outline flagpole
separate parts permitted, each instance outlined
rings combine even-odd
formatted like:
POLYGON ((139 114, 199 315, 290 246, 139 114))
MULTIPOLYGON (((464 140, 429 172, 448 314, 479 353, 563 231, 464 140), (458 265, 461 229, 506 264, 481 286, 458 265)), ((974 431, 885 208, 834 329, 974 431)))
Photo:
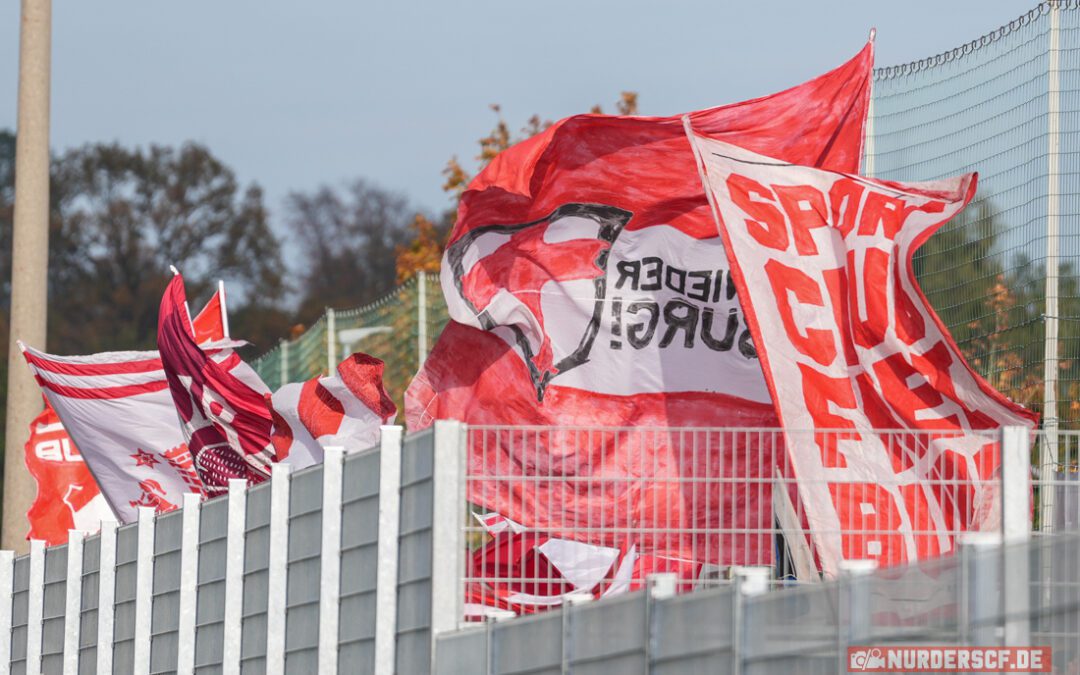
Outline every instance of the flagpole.
POLYGON ((22 0, 21 14, 12 267, 2 529, 1 548, 24 552, 28 550, 26 514, 34 499, 36 488, 25 465, 23 448, 28 439, 30 422, 42 411, 41 393, 23 359, 17 339, 38 348, 45 348, 47 312, 47 277, 49 222, 49 131, 50 99, 51 0, 22 0))

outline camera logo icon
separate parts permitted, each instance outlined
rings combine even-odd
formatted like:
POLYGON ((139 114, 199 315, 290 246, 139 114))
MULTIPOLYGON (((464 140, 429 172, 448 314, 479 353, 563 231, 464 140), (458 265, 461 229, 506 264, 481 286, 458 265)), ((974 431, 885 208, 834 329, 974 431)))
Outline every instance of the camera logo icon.
POLYGON ((886 667, 886 662, 881 650, 877 648, 851 648, 849 651, 849 671, 854 672, 862 672, 879 670, 886 667))

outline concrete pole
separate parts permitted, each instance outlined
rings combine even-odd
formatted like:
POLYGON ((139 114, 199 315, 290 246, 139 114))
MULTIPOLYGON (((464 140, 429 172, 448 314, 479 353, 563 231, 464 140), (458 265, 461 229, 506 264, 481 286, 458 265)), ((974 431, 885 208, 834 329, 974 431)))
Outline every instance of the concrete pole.
POLYGON ((49 136, 50 100, 51 0, 22 0, 21 13, 12 275, 4 472, 2 531, 0 547, 21 552, 28 551, 26 514, 37 491, 24 462, 23 449, 28 437, 30 423, 42 408, 41 393, 24 361, 16 340, 44 349, 46 339, 49 214, 49 136))

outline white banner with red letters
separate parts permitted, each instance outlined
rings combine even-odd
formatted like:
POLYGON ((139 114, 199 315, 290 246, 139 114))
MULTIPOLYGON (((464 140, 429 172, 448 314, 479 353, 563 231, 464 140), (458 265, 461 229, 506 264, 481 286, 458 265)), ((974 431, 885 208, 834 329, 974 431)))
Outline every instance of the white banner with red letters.
POLYGON ((963 209, 975 192, 975 174, 932 182, 901 184, 789 164, 696 134, 687 128, 773 400, 786 434, 785 441, 820 568, 832 575, 841 559, 872 559, 887 565, 949 551, 955 532, 981 529, 995 495, 991 482, 1001 462, 993 431, 1005 425, 1035 426, 1037 416, 1006 399, 973 372, 917 285, 911 257, 933 232, 963 209), (867 432, 878 428, 902 431, 888 436, 867 432), (922 430, 947 431, 933 436, 913 433, 922 430))

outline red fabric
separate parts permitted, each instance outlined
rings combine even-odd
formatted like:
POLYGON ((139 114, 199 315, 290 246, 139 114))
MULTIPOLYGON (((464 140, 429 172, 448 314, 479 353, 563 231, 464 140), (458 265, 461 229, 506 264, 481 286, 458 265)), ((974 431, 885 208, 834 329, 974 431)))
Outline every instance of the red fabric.
MULTIPOLYGON (((562 284, 570 298, 593 279, 598 286, 612 283, 613 270, 600 270, 617 243, 647 232, 676 232, 679 252, 699 247, 693 242, 718 242, 718 235, 679 117, 648 118, 577 115, 502 153, 474 179, 462 197, 448 252, 501 227, 508 237, 501 247, 481 252, 483 258, 457 279, 444 260, 443 286, 449 302, 462 303, 456 292, 476 308, 476 323, 494 329, 491 308, 504 301, 520 303, 520 315, 542 338, 518 338, 518 349, 506 335, 451 321, 406 394, 406 417, 410 431, 426 428, 436 419, 456 419, 475 425, 562 425, 660 427, 773 427, 778 421, 768 398, 754 400, 685 382, 679 369, 660 365, 650 373, 650 382, 630 382, 633 394, 612 393, 588 382, 566 385, 566 362, 553 355, 549 333, 574 318, 574 309, 545 310, 553 284, 562 284), (552 223, 569 208, 601 223, 598 237, 551 240, 552 223)), ((771 496, 767 483, 752 481, 772 476, 772 445, 742 442, 735 448, 715 442, 697 452, 683 452, 666 435, 640 436, 631 444, 598 442, 591 454, 568 447, 548 447, 545 439, 526 451, 493 433, 471 441, 469 499, 531 526, 594 543, 628 545, 584 528, 625 523, 718 528, 736 523, 758 533, 703 542, 670 538, 646 542, 669 554, 693 549, 709 563, 756 564, 771 562, 771 496), (666 478, 730 478, 730 482, 688 495, 666 478), (574 477, 598 477, 594 482, 559 480, 574 477), (496 470, 522 479, 495 479, 496 470)), ((872 66, 872 45, 868 45, 847 64, 812 81, 774 95, 690 114, 697 128, 785 160, 846 171, 859 169, 872 66)), ((632 358, 634 325, 608 326, 610 314, 628 310, 603 297, 603 312, 595 315, 586 339, 597 339, 574 363, 587 365, 602 350, 632 358)), ((727 319, 707 308, 693 315, 694 327, 712 324, 711 350, 734 350, 735 331, 718 328, 727 319)), ((723 276, 703 276, 709 285, 703 296, 721 297, 723 276)), ((753 359, 753 346, 745 330, 736 349, 753 359)), ((706 264, 724 267, 720 251, 706 264)), ((690 347, 696 336, 689 328, 683 338, 690 347)), ((672 328, 659 344, 679 337, 672 328)), ((748 366, 760 381, 760 370, 752 360, 748 366)), ((714 381, 724 381, 725 372, 714 372, 714 381)))
POLYGON ((48 546, 66 543, 70 529, 97 529, 99 519, 111 517, 111 512, 101 498, 98 486, 74 443, 63 428, 57 415, 46 400, 44 411, 30 424, 30 436, 25 446, 25 463, 37 484, 37 495, 27 514, 30 528, 27 538, 44 540, 48 546))
POLYGON ((269 474, 269 466, 275 456, 271 439, 272 417, 263 396, 242 382, 223 365, 216 362, 199 347, 194 338, 185 308, 185 293, 182 276, 175 275, 166 290, 160 308, 158 332, 158 347, 166 376, 196 468, 209 496, 221 495, 227 490, 229 478, 243 478, 254 484, 265 480, 269 474))
POLYGON ((222 296, 223 290, 219 290, 214 294, 204 307, 191 321, 196 343, 201 344, 225 339, 223 300, 222 296))

